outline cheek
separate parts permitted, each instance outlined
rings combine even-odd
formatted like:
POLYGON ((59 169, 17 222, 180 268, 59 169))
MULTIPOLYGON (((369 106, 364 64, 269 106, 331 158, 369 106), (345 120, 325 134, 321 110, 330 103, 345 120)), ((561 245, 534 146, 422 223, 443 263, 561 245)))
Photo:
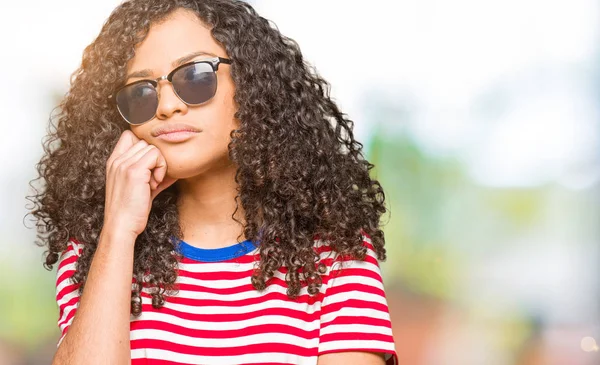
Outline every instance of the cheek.
POLYGON ((210 155, 222 155, 228 153, 228 145, 231 140, 230 133, 236 128, 236 124, 226 119, 219 119, 215 118, 211 123, 204 124, 202 127, 202 131, 198 136, 198 138, 193 145, 192 149, 210 155))
POLYGON ((230 135, 233 130, 236 127, 230 123, 231 124, 224 124, 218 128, 218 135, 214 136, 214 141, 215 147, 221 150, 228 150, 228 144, 230 143, 231 139, 230 135))
POLYGON ((152 142, 152 138, 150 134, 150 130, 149 126, 145 125, 135 126, 129 125, 129 128, 134 134, 138 139, 143 140, 150 144, 152 142))
POLYGON ((220 112, 215 114, 211 121, 204 126, 203 132, 207 132, 207 135, 211 141, 217 144, 227 146, 231 139, 231 132, 239 127, 239 123, 234 118, 235 111, 224 107, 220 112))

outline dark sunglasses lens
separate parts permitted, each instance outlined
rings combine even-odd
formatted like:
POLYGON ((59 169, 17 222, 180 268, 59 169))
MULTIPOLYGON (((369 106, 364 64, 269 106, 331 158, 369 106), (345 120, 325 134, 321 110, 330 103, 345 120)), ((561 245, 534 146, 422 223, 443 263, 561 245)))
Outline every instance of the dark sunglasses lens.
POLYGON ((158 99, 156 90, 152 84, 148 82, 142 82, 138 83, 132 84, 120 90, 116 96, 116 100, 118 108, 123 117, 131 124, 141 124, 153 118, 156 112, 158 105, 158 99))
POLYGON ((200 104, 205 102, 212 98, 215 94, 217 86, 217 82, 216 75, 210 64, 202 62, 184 67, 175 72, 172 79, 172 83, 175 91, 183 101, 189 104, 200 104))

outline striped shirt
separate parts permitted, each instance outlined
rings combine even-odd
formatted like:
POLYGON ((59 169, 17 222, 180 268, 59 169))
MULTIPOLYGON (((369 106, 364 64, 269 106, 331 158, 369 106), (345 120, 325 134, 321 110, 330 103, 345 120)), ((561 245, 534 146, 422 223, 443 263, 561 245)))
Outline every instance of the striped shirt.
MULTIPOLYGON (((224 248, 202 249, 181 241, 177 247, 183 258, 179 263, 177 280, 179 292, 173 296, 166 296, 165 305, 159 309, 152 308, 150 291, 144 287, 142 291, 142 314, 138 317, 130 316, 130 340, 132 364, 142 365, 169 364, 175 365, 190 364, 316 364, 318 355, 346 351, 367 351, 384 353, 387 364, 397 364, 390 317, 379 264, 369 237, 365 235, 362 240, 369 250, 365 261, 343 259, 319 240, 315 240, 315 248, 326 268, 319 294, 310 296, 305 285, 296 299, 289 299, 286 294, 285 267, 279 268, 263 292, 253 289, 250 279, 252 272, 259 258, 258 249, 248 240, 224 248)), ((56 276, 56 297, 59 313, 58 325, 62 333, 57 345, 61 343, 76 313, 79 299, 78 286, 70 280, 83 244, 72 238, 60 258, 56 276)))

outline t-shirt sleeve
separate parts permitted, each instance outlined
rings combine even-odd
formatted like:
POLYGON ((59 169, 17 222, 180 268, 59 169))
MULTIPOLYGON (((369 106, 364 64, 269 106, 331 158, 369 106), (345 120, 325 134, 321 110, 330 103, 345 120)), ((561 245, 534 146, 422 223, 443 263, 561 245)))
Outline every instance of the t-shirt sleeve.
POLYGON ((363 243, 367 248, 367 256, 365 261, 336 257, 331 265, 322 302, 320 322, 320 340, 318 349, 319 355, 336 352, 353 351, 364 351, 384 353, 386 365, 398 364, 398 359, 394 344, 391 321, 380 268, 374 249, 368 236, 363 236, 363 243), (344 262, 340 267, 339 262, 344 262))
POLYGON ((70 239, 66 250, 61 255, 58 262, 58 266, 56 276, 56 300, 59 312, 58 326, 61 332, 60 338, 57 344, 57 348, 64 338, 72 322, 79 303, 79 293, 78 291, 79 285, 72 282, 71 278, 75 271, 75 267, 77 260, 81 253, 82 245, 72 239, 70 239))

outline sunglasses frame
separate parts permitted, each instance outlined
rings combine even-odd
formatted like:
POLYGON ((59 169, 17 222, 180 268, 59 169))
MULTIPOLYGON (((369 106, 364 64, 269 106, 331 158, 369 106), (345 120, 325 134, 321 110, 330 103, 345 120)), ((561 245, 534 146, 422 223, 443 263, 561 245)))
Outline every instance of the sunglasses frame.
MULTIPOLYGON (((217 56, 212 58, 193 61, 182 64, 171 71, 166 75, 161 76, 155 79, 144 79, 138 80, 120 87, 112 94, 107 97, 110 103, 115 105, 121 116, 126 122, 132 125, 141 125, 155 118, 154 117, 142 123, 131 123, 121 112, 116 101, 117 94, 123 89, 132 85, 145 82, 146 83, 150 83, 154 88, 158 97, 159 97, 158 84, 161 80, 167 80, 172 84, 172 79, 175 73, 182 68, 201 63, 206 63, 210 64, 212 68, 212 72, 216 73, 218 71, 220 63, 232 65, 233 61, 227 58, 217 56)), ((201 105, 207 102, 209 99, 204 102, 196 104, 189 103, 182 99, 181 97, 174 88, 174 92, 181 101, 188 105, 194 106, 201 105)))

